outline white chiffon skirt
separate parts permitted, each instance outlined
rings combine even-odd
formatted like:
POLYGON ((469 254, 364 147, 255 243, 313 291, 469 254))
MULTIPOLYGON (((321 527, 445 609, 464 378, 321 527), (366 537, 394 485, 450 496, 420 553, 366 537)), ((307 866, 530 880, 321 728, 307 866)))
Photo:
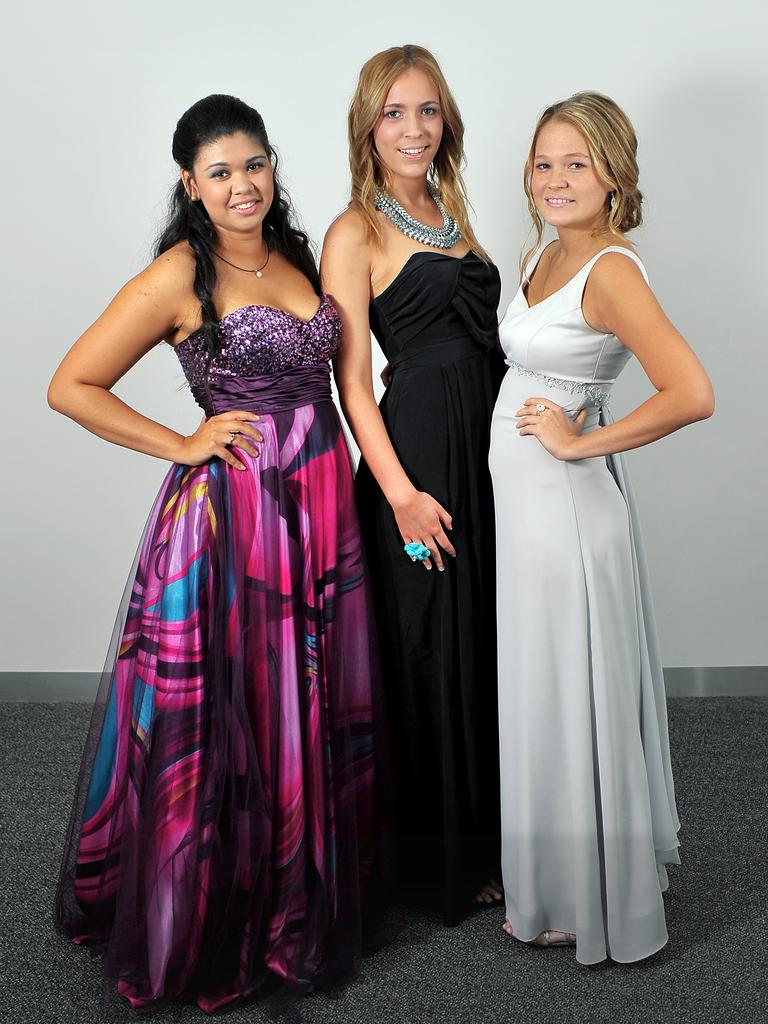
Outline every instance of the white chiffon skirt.
MULTIPOLYGON (((534 436, 519 437, 514 413, 530 393, 530 381, 511 372, 505 379, 494 416, 491 456, 497 518, 499 686, 502 804, 502 860, 507 914, 517 938, 529 942, 546 928, 577 934, 576 960, 589 965, 608 958, 629 963, 653 954, 668 941, 662 895, 668 884, 665 864, 679 863, 677 817, 669 752, 664 684, 647 573, 631 489, 620 456, 561 462, 549 455, 534 436)), ((573 405, 574 395, 553 388, 543 393, 562 406, 573 405)), ((611 416, 594 408, 585 429, 596 429, 611 416)))

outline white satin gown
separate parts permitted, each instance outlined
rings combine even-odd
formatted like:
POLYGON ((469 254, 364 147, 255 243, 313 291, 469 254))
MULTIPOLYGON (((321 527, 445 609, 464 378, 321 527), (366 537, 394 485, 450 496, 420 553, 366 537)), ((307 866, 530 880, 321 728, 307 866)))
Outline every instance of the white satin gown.
MULTIPOLYGON (((576 960, 590 965, 608 958, 627 963, 652 955, 668 941, 662 893, 668 885, 665 864, 679 863, 677 818, 669 751, 664 684, 646 566, 633 497, 620 455, 567 462, 553 458, 533 436, 518 434, 515 414, 529 396, 549 397, 573 417, 587 407, 586 432, 612 421, 608 405, 611 387, 631 355, 616 336, 591 329, 584 320, 581 303, 588 275, 603 253, 617 252, 636 262, 647 279, 641 260, 625 247, 609 246, 593 257, 564 287, 530 308, 521 285, 500 325, 500 339, 509 367, 494 410, 490 456, 496 506, 503 877, 507 915, 518 939, 529 941, 547 928, 577 934, 576 960)), ((536 257, 528 266, 525 284, 536 265, 536 257)))

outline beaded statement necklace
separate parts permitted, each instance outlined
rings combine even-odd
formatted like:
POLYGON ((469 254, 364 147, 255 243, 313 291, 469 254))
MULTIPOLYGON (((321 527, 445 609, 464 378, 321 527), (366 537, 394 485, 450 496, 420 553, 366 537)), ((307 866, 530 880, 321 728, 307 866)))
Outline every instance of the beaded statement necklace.
POLYGON ((442 249, 450 249, 461 240, 461 232, 455 219, 447 213, 432 182, 427 181, 427 188, 443 219, 443 227, 437 228, 424 224, 415 218, 393 197, 381 188, 377 189, 375 204, 377 209, 384 214, 394 227, 417 242, 442 249))

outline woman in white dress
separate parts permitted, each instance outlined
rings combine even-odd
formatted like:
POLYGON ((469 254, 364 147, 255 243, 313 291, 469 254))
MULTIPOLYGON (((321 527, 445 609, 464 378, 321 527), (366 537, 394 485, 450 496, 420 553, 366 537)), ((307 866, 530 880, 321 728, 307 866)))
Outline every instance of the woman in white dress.
POLYGON ((664 314, 649 287, 643 266, 624 234, 641 221, 635 134, 625 114, 609 98, 587 91, 546 109, 537 124, 525 171, 525 187, 538 241, 524 258, 521 284, 500 326, 500 339, 509 366, 493 416, 491 465, 496 501, 502 801, 502 858, 507 917, 505 930, 519 940, 545 945, 575 945, 578 962, 637 961, 658 951, 667 941, 662 893, 667 886, 666 864, 678 862, 678 822, 670 764, 663 679, 648 582, 633 500, 619 453, 652 442, 713 412, 714 400, 708 377, 692 350, 664 314), (607 407, 611 386, 633 353, 640 361, 656 393, 628 415, 614 422, 607 407), (541 250, 543 221, 557 229, 557 239, 541 250))

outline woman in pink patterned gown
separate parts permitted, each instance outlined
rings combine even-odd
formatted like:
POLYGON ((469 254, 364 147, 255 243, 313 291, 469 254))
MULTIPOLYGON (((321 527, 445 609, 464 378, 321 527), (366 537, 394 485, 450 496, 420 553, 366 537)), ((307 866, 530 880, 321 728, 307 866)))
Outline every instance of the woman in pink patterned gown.
POLYGON ((106 970, 133 1007, 144 1007, 169 998, 191 999, 209 1013, 237 999, 310 991, 354 970, 378 875, 380 786, 377 687, 368 594, 346 445, 330 392, 329 361, 339 344, 340 318, 321 291, 307 237, 293 226, 290 207, 276 174, 276 159, 258 112, 231 96, 209 96, 182 115, 172 148, 181 172, 155 262, 124 288, 65 358, 50 385, 49 404, 109 441, 174 462, 152 509, 120 612, 88 736, 57 895, 56 918, 60 931, 103 952, 106 970), (111 393, 112 386, 141 356, 163 339, 174 346, 204 419, 188 438, 137 413, 111 393))

